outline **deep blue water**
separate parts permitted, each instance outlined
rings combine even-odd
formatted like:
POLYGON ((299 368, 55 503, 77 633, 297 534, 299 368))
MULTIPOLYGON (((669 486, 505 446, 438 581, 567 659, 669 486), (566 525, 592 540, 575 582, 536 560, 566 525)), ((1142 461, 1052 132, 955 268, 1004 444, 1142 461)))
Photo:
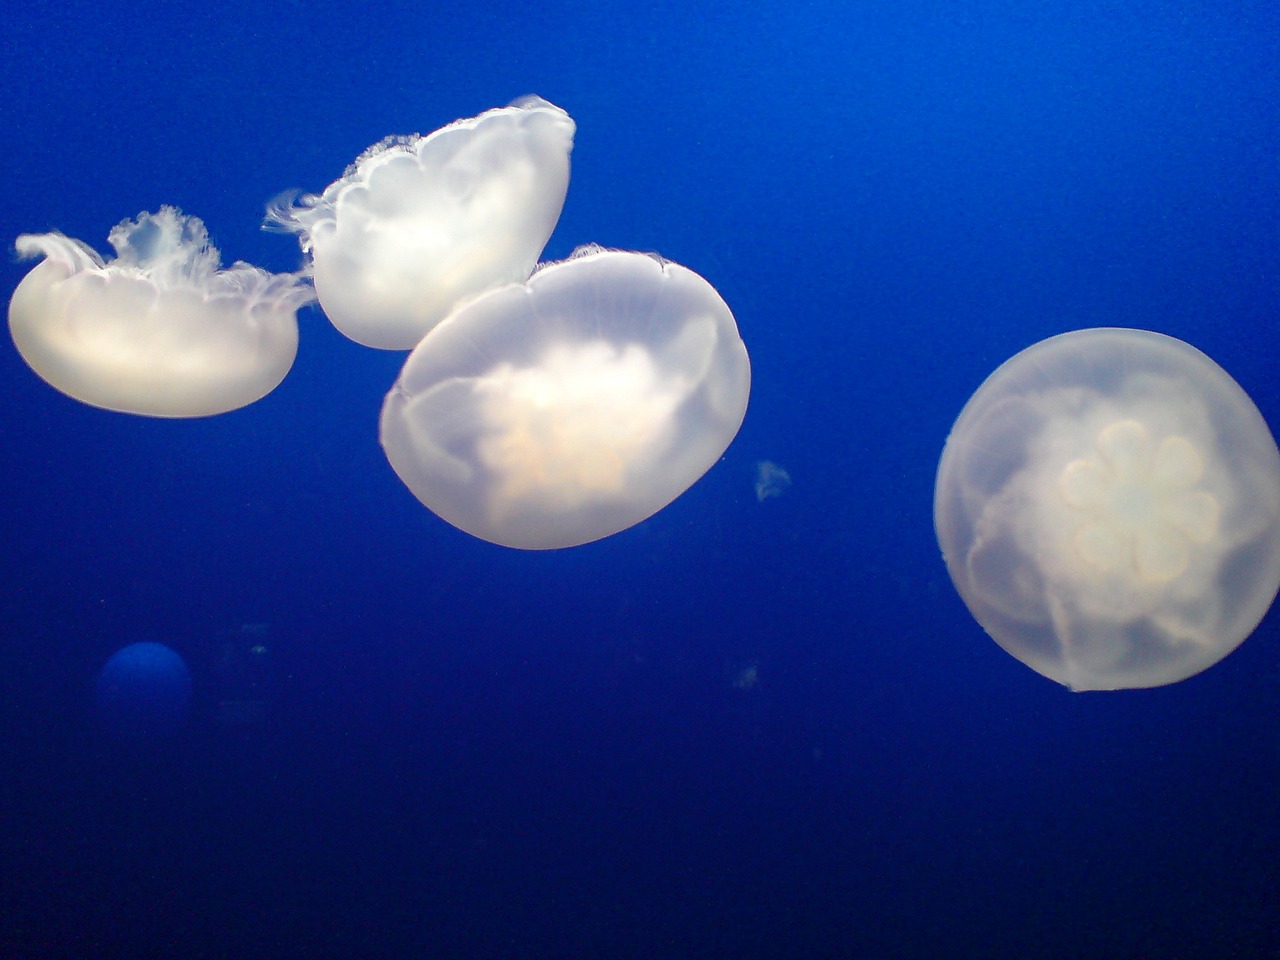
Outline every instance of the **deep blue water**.
MULTIPOLYGON (((203 218, 226 259, 296 269, 297 244, 258 229, 265 202, 285 188, 322 189, 365 147, 391 133, 423 132, 534 92, 567 109, 578 124, 569 197, 545 259, 587 242, 661 253, 706 275, 733 308, 754 365, 751 408, 724 458, 680 500, 632 530, 575 550, 525 554, 475 540, 434 518, 396 479, 377 444, 377 411, 404 358, 345 341, 314 307, 302 311, 299 360, 281 388, 247 409, 205 420, 163 421, 92 410, 43 385, 7 343, 0 351, 0 538, 0 957, 374 958, 1244 958, 1280 956, 1280 612, 1217 667, 1173 687, 1073 695, 1017 663, 981 632, 950 585, 933 536, 931 505, 936 458, 961 405, 998 364, 1040 338, 1084 326, 1137 326, 1185 338, 1222 364, 1280 426, 1280 81, 1280 8, 1271 0, 1235 2, 582 3, 453 5, 266 1, 212 5, 35 2, 16 6, 0 21, 0 144, 6 162, 0 240, 55 228, 99 247, 117 221, 168 202, 203 218), (164 642, 187 660, 195 693, 189 724, 173 740, 143 748, 110 735, 93 709, 93 679, 114 650, 140 640, 164 642), (782 498, 756 502, 755 462, 781 463, 795 481, 782 498), (744 691, 733 680, 754 665, 759 682, 744 691)), ((7 257, 0 266, 6 299, 30 265, 7 257)))

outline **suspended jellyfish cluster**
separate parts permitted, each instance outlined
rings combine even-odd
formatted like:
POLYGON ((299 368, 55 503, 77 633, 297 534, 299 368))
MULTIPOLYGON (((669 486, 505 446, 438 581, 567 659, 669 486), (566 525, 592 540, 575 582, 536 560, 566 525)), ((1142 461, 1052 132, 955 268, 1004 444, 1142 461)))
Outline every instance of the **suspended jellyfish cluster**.
POLYGON ((565 111, 537 97, 528 97, 422 136, 390 137, 369 148, 320 195, 286 195, 268 207, 267 228, 297 234, 306 262, 298 273, 274 275, 240 262, 224 270, 201 221, 169 207, 122 222, 108 235, 117 257, 106 261, 87 245, 57 233, 18 237, 20 255, 45 257, 19 284, 10 304, 10 327, 19 353, 39 376, 68 396, 105 409, 159 417, 207 416, 239 408, 263 397, 282 381, 294 361, 298 341, 297 310, 314 299, 341 333, 367 347, 412 351, 383 405, 379 432, 389 463, 419 500, 452 525, 494 543, 525 549, 561 548, 601 539, 646 519, 687 490, 723 453, 743 422, 750 388, 750 364, 733 315, 714 288, 694 272, 656 256, 586 245, 561 263, 537 264, 566 200, 575 124, 565 111))
MULTIPOLYGON (((168 207, 121 223, 109 235, 114 261, 59 233, 18 237, 19 254, 45 258, 21 281, 10 303, 10 325, 17 348, 36 374, 78 401, 113 410, 160 417, 210 416, 255 402, 283 380, 297 352, 297 310, 314 299, 343 334, 366 347, 411 351, 382 406, 378 432, 389 463, 410 491, 439 517, 476 537, 519 549, 552 549, 591 542, 637 524, 680 496, 720 457, 743 423, 750 385, 750 364, 731 311, 707 280, 660 257, 587 245, 560 263, 537 264, 565 203, 575 125, 566 112, 535 96, 420 136, 388 138, 368 149, 323 193, 279 198, 268 210, 267 226, 297 235, 306 261, 299 273, 274 275, 240 262, 224 270, 200 220, 168 207)), ((1280 452, 1258 408, 1224 370, 1188 344, 1144 330, 1096 329, 1064 334, 1028 348, 997 369, 965 405, 945 445, 936 476, 933 524, 948 572, 973 617, 1006 651, 1045 676, 1075 690, 1147 687, 1177 682, 1218 662, 1255 630, 1280 588, 1280 452)), ((780 494, 790 480, 785 470, 762 462, 756 488, 760 500, 780 494)))

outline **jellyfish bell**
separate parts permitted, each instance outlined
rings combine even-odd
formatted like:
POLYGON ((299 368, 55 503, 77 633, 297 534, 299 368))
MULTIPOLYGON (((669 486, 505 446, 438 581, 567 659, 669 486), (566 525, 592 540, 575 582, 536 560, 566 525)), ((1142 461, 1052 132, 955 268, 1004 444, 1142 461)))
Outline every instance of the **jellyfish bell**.
POLYGON ((45 257, 19 284, 9 304, 10 329, 17 349, 29 366, 53 387, 82 402, 109 410, 161 417, 193 417, 223 413, 259 400, 281 382, 293 363, 298 344, 297 309, 314 298, 310 287, 294 274, 274 275, 242 262, 222 271, 219 252, 209 244, 203 221, 163 206, 159 212, 120 222, 108 235, 117 257, 107 261, 86 244, 58 233, 20 235, 15 244, 21 257, 45 257))
POLYGON ((935 492, 935 528, 951 578, 976 620, 1006 651, 1047 677, 1076 690, 1152 687, 1176 682, 1210 667, 1244 641, 1265 615, 1280 586, 1280 452, 1261 414, 1240 386, 1208 357, 1177 339, 1141 330, 1091 329, 1057 336, 1026 349, 997 369, 968 401, 951 432, 939 464, 935 492))
POLYGON ((720 457, 739 429, 746 411, 750 381, 750 364, 732 313, 709 282, 687 268, 648 255, 589 247, 560 262, 544 266, 526 283, 509 285, 467 301, 413 350, 382 408, 379 436, 392 467, 414 494, 439 517, 477 537, 511 547, 543 550, 577 545, 608 536, 646 519, 683 493, 720 457))
POLYGON ((575 124, 565 111, 533 95, 450 125, 425 136, 391 137, 371 147, 320 195, 305 196, 294 206, 284 197, 268 210, 267 228, 297 233, 304 251, 308 254, 320 305, 340 332, 367 347, 410 350, 463 299, 500 285, 527 279, 558 220, 566 197, 575 124))
POLYGON ((112 732, 130 738, 149 738, 173 735, 186 720, 192 689, 191 677, 184 660, 168 646, 153 642, 139 642, 124 647, 113 654, 99 672, 96 683, 96 699, 101 719, 112 732))

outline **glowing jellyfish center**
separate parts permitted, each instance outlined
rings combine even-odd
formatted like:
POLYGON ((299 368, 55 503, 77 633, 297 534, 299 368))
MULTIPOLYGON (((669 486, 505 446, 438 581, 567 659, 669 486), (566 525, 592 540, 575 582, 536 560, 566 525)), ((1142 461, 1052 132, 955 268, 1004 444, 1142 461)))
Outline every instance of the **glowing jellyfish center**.
POLYGON ((585 500, 596 500, 618 495, 625 487, 627 464, 641 458, 652 459, 673 438, 672 418, 690 389, 677 378, 663 378, 649 354, 636 343, 618 349, 603 341, 558 346, 548 351, 540 365, 522 369, 504 363, 476 386, 483 396, 482 415, 491 428, 477 444, 479 459, 499 477, 500 503, 537 493, 543 506, 567 511, 585 500))
POLYGON ((1218 534, 1219 506, 1213 496, 1197 488, 1204 474, 1204 461, 1196 447, 1183 436, 1167 436, 1154 445, 1148 427, 1135 420, 1120 420, 1099 431, 1092 456, 1068 462, 1059 480, 1062 500, 1085 516, 1074 532, 1073 543, 1081 558, 1097 570, 1109 572, 1129 569, 1141 583, 1158 584, 1173 580, 1187 570, 1193 545, 1206 545, 1218 534))

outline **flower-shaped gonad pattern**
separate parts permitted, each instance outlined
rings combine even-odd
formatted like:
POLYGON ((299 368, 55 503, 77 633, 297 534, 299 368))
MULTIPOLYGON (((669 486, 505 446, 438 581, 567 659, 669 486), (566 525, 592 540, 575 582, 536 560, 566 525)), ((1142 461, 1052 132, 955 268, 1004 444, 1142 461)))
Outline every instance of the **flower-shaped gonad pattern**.
POLYGON ((1220 508, 1215 497, 1198 488, 1204 474, 1204 460, 1198 448, 1184 436, 1167 436, 1155 443, 1146 425, 1135 420, 1119 420, 1099 431, 1092 455, 1068 462, 1060 477, 1060 493, 1065 503, 1081 515, 1071 541, 1080 559, 1099 571, 1121 574, 1127 571, 1140 582, 1154 585, 1170 581, 1182 574, 1190 564, 1193 547, 1209 543, 1218 532, 1220 508))

